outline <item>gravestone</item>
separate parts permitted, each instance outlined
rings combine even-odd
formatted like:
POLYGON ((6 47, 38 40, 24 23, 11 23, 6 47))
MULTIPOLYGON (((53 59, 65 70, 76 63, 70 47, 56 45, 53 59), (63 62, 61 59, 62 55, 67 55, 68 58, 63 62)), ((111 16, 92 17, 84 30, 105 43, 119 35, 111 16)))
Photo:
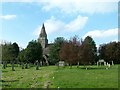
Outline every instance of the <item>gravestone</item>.
POLYGON ((79 66, 79 61, 77 64, 77 69, 79 66))
POLYGON ((40 66, 42 66, 42 61, 40 61, 40 66))
POLYGON ((114 65, 113 61, 112 60, 112 65, 114 65))
POLYGON ((37 59, 36 64, 36 70, 39 70, 39 63, 37 59))
POLYGON ((15 71, 14 66, 14 62, 12 62, 12 71, 15 71))
POLYGON ((97 60, 97 67, 100 63, 100 67, 103 63, 104 66, 106 66, 106 62, 102 59, 101 58, 98 62, 97 60))
POLYGON ((64 67, 65 66, 65 62, 63 61, 59 61, 58 64, 58 66, 60 66, 64 67))

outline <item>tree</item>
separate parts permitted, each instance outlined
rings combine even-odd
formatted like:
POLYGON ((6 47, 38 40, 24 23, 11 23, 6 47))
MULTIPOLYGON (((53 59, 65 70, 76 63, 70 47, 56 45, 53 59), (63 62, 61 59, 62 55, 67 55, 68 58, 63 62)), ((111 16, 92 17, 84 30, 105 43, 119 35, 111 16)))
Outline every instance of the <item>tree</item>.
POLYGON ((27 61, 26 54, 26 49, 22 49, 19 54, 18 56, 18 60, 21 62, 25 62, 23 63, 27 62, 26 59, 27 61))
POLYGON ((53 45, 50 49, 49 56, 49 60, 50 64, 55 64, 60 60, 59 55, 59 53, 62 43, 63 45, 64 39, 63 37, 58 37, 54 40, 54 44, 53 45))
POLYGON ((6 61, 10 62, 11 61, 15 61, 18 55, 19 51, 19 47, 17 43, 12 43, 14 44, 8 43, 4 43, 6 44, 2 44, 2 61, 6 61))
POLYGON ((80 42, 79 41, 76 36, 72 38, 68 41, 66 40, 63 44, 59 53, 60 55, 60 59, 65 61, 70 64, 71 68, 72 66, 72 64, 76 64, 77 63, 79 59, 78 55, 80 42))
POLYGON ((103 44, 99 46, 99 51, 98 49, 99 55, 99 59, 105 59, 105 56, 106 44, 103 44))
POLYGON ((15 41, 12 45, 14 49, 13 51, 15 58, 17 58, 19 53, 19 47, 17 43, 15 41))
POLYGON ((32 40, 33 41, 30 41, 25 51, 25 57, 26 61, 33 63, 37 60, 40 62, 41 59, 42 61, 42 47, 40 43, 36 41, 32 40))
POLYGON ((97 54, 97 50, 96 45, 93 39, 89 36, 87 36, 82 43, 82 45, 80 47, 79 56, 82 56, 80 58, 80 62, 85 65, 86 64, 91 64, 96 62, 97 54))
POLYGON ((120 50, 120 43, 119 45, 120 42, 116 43, 118 42, 111 42, 106 44, 100 45, 99 50, 100 55, 99 56, 100 58, 105 60, 105 61, 110 63, 111 62, 113 61, 115 63, 120 63, 120 58, 119 60, 120 56, 119 58, 120 54, 119 56, 120 50))
POLYGON ((108 43, 106 46, 105 57, 106 55, 106 61, 109 62, 114 61, 112 60, 116 59, 115 55, 116 57, 115 52, 117 50, 116 46, 117 48, 117 43, 115 42, 111 42, 113 43, 108 43))
POLYGON ((120 40, 117 44, 117 49, 115 53, 116 57, 117 57, 116 62, 116 63, 120 64, 120 40))
POLYGON ((65 43, 63 43, 61 48, 59 52, 60 60, 62 61, 66 61, 69 57, 69 53, 68 55, 69 51, 69 43, 66 39, 66 41, 63 42, 65 43))

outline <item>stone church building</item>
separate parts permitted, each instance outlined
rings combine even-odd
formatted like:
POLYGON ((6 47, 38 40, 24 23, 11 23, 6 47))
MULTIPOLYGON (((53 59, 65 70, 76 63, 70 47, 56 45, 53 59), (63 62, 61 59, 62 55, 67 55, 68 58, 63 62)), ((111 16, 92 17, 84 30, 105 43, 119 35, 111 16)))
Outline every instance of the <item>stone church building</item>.
POLYGON ((43 50, 43 57, 46 64, 49 64, 48 60, 50 47, 54 44, 50 43, 52 44, 48 44, 47 33, 46 33, 44 24, 43 23, 40 34, 39 35, 38 42, 42 44, 41 45, 43 50))

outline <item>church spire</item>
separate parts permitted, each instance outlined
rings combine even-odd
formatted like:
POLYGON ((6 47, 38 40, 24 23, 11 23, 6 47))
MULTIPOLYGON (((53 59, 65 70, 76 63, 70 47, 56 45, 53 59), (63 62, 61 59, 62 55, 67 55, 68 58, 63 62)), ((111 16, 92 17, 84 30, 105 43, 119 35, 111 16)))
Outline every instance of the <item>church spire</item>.
POLYGON ((48 44, 47 34, 46 33, 44 23, 43 23, 40 34, 38 40, 41 44, 42 46, 42 48, 46 48, 46 47, 48 44))
POLYGON ((47 35, 45 29, 44 23, 43 23, 40 35, 40 37, 46 37, 47 39, 47 35))

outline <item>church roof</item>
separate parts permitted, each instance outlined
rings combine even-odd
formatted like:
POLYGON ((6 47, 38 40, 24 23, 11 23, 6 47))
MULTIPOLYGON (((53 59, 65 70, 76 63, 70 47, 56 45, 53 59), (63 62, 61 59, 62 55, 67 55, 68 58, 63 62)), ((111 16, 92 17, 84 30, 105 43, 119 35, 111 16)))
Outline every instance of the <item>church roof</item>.
POLYGON ((47 35, 45 29, 44 22, 41 30, 40 37, 47 37, 47 35))
POLYGON ((43 49, 43 54, 45 55, 49 55, 50 49, 52 47, 53 43, 49 43, 51 44, 48 44, 46 48, 43 49))

